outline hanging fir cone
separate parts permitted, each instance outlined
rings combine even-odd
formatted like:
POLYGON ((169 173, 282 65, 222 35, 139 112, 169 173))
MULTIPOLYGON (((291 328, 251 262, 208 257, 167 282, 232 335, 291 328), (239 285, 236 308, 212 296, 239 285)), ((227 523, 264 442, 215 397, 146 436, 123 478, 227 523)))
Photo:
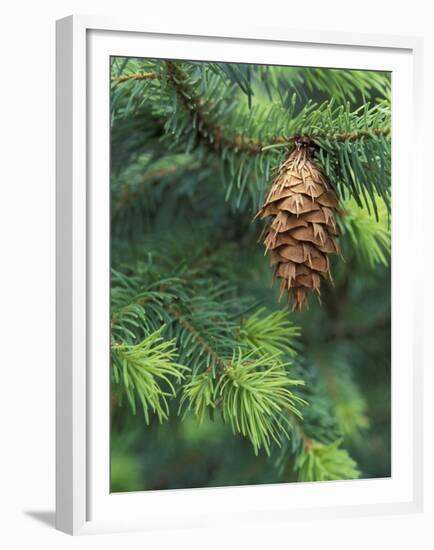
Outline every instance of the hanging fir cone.
POLYGON ((272 217, 271 223, 265 228, 263 235, 266 252, 270 252, 272 265, 275 265, 274 277, 281 279, 281 296, 286 290, 293 301, 293 309, 301 310, 308 306, 307 295, 310 289, 320 298, 320 288, 321 278, 331 281, 329 254, 338 253, 338 247, 334 238, 338 234, 335 218, 335 214, 338 204, 337 196, 318 166, 314 162, 312 156, 314 150, 312 141, 306 137, 300 137, 295 140, 295 148, 280 168, 277 176, 271 186, 264 205, 257 215, 261 218, 272 217))

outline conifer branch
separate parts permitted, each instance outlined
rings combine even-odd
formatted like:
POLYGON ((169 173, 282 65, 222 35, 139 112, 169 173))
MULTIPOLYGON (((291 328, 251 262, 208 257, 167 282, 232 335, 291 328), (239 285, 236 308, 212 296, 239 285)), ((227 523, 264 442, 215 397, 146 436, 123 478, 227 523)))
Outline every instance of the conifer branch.
MULTIPOLYGON (((188 75, 175 63, 171 61, 166 61, 168 75, 178 94, 185 109, 197 118, 197 133, 200 138, 205 139, 208 146, 212 149, 227 149, 252 155, 260 154, 266 150, 277 147, 292 147, 294 143, 301 136, 297 135, 287 137, 281 135, 271 139, 269 143, 263 143, 256 137, 235 133, 213 121, 208 115, 209 105, 198 97, 189 81, 188 75)), ((361 130, 350 132, 331 133, 327 132, 316 132, 305 136, 314 141, 321 139, 325 139, 337 142, 349 142, 389 135, 391 131, 390 127, 379 127, 368 130, 361 130)))
POLYGON ((124 208, 126 205, 135 200, 143 193, 143 186, 150 182, 169 176, 181 171, 177 166, 170 166, 168 167, 154 170, 149 172, 144 175, 140 184, 133 187, 129 184, 124 184, 121 189, 117 198, 113 205, 113 210, 118 210, 124 208))
POLYGON ((357 141, 361 139, 369 139, 375 137, 385 136, 389 136, 391 132, 391 127, 385 127, 383 128, 372 128, 371 130, 367 131, 344 132, 335 134, 325 134, 323 135, 319 134, 311 136, 311 139, 328 139, 332 141, 347 141, 351 142, 353 141, 357 141))
MULTIPOLYGON (((154 291, 148 288, 145 292, 145 295, 141 295, 133 296, 130 301, 112 315, 111 320, 111 328, 115 327, 119 323, 120 323, 124 315, 128 315, 131 311, 136 310, 137 307, 141 308, 147 304, 156 301, 157 296, 161 296, 168 291, 173 288, 173 283, 175 282, 179 283, 179 280, 171 279, 173 280, 168 280, 168 284, 162 284, 154 291)), ((167 293, 167 299, 172 300, 174 297, 167 293)))
MULTIPOLYGON (((390 135, 391 131, 390 127, 379 127, 377 128, 373 128, 368 131, 359 130, 361 131, 334 133, 320 132, 309 134, 309 133, 302 136, 314 142, 320 140, 328 140, 334 142, 353 142, 361 140, 375 138, 383 136, 386 137, 390 135)), ((277 138, 267 145, 263 145, 262 151, 264 151, 275 148, 283 148, 287 147, 289 148, 293 146, 295 141, 299 139, 301 136, 297 135, 286 138, 283 137, 277 138)))
POLYGON ((162 336, 164 325, 159 329, 136 345, 116 344, 112 346, 112 371, 115 382, 122 384, 134 415, 136 411, 136 394, 141 402, 146 424, 149 424, 151 411, 156 414, 160 422, 167 419, 169 414, 168 399, 176 395, 175 383, 179 383, 184 377, 184 371, 189 371, 188 367, 175 362, 177 350, 174 340, 165 340, 162 336))
MULTIPOLYGON (((196 121, 196 132, 199 138, 212 150, 226 150, 254 155, 261 154, 269 149, 280 148, 291 148, 300 135, 286 136, 281 135, 273 138, 266 143, 254 136, 234 132, 220 124, 210 116, 211 104, 199 97, 190 81, 188 74, 174 61, 165 61, 166 75, 173 86, 184 108, 196 121)), ((334 142, 351 142, 389 136, 392 128, 388 127, 376 127, 369 130, 362 130, 331 133, 333 132, 313 132, 305 135, 313 141, 325 139, 334 142)), ((151 72, 135 73, 117 77, 113 76, 112 81, 121 83, 131 81, 163 79, 165 73, 151 72)))
POLYGON ((143 73, 138 73, 123 75, 117 77, 113 75, 111 79, 113 82, 117 82, 121 83, 133 80, 137 81, 138 80, 150 80, 162 78, 160 74, 156 72, 145 72, 143 73))
POLYGON ((126 305, 121 309, 112 315, 111 320, 111 328, 115 327, 120 321, 123 315, 129 312, 130 308, 137 306, 141 307, 153 299, 151 297, 143 296, 145 297, 140 297, 133 299, 130 303, 126 305))
MULTIPOLYGON (((199 344, 202 348, 212 359, 214 363, 222 372, 226 369, 226 365, 224 360, 220 358, 216 351, 213 348, 199 332, 193 325, 192 323, 187 320, 175 306, 171 306, 169 309, 169 313, 175 317, 178 322, 184 329, 188 331, 199 344)), ((208 367, 207 371, 211 371, 211 367, 208 367)))
MULTIPOLYGON (((214 150, 228 149, 232 151, 245 153, 253 155, 260 154, 266 150, 276 147, 291 147, 299 136, 277 136, 271 139, 269 143, 263 143, 256 137, 232 132, 212 119, 209 115, 209 104, 201 99, 196 93, 189 80, 187 73, 180 68, 178 64, 172 61, 166 61, 165 64, 168 77, 175 89, 186 111, 197 118, 197 133, 200 138, 205 140, 208 147, 214 150)), ((368 131, 363 130, 351 132, 329 133, 323 133, 317 132, 306 136, 313 140, 324 139, 337 142, 350 142, 382 136, 389 136, 391 131, 390 127, 373 128, 368 131)), ((161 79, 163 75, 157 72, 145 72, 119 76, 111 79, 116 82, 126 82, 132 80, 144 80, 161 79)))
POLYGON ((213 150, 226 148, 232 150, 252 154, 257 154, 261 152, 262 146, 260 142, 255 138, 248 137, 237 134, 232 135, 229 131, 212 120, 208 113, 207 104, 201 98, 197 96, 189 81, 188 75, 175 63, 171 61, 166 61, 167 74, 169 79, 174 87, 185 110, 195 117, 197 121, 196 126, 198 137, 204 139, 208 147, 213 150))
POLYGON ((360 473, 355 462, 350 456, 346 450, 340 448, 342 441, 338 440, 329 445, 313 444, 297 457, 295 468, 299 481, 325 481, 351 479, 356 479, 360 477, 360 473))
POLYGON ((308 449, 312 447, 313 443, 312 439, 307 435, 298 416, 291 411, 287 411, 288 415, 290 416, 291 422, 292 427, 297 434, 300 439, 302 443, 302 449, 308 449))

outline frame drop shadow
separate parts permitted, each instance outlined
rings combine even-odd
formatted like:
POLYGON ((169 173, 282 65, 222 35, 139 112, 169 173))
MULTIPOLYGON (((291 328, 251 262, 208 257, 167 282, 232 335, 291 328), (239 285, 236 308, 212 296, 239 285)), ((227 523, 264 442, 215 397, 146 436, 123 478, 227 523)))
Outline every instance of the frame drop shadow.
POLYGON ((24 514, 54 529, 55 527, 55 512, 51 510, 25 510, 24 514))

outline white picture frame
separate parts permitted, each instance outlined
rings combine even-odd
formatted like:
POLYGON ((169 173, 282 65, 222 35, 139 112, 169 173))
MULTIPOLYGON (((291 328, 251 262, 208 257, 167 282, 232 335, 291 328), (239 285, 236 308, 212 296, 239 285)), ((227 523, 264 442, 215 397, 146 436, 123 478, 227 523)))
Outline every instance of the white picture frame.
POLYGON ((422 455, 422 379, 423 373, 421 337, 415 319, 422 319, 422 301, 417 281, 422 279, 420 240, 423 206, 413 198, 423 195, 420 152, 421 132, 422 40, 417 38, 307 31, 295 29, 252 29, 174 28, 126 20, 84 16, 71 16, 57 22, 57 128, 56 179, 57 239, 56 466, 56 528, 71 534, 190 527, 213 525, 218 521, 235 522, 307 517, 328 517, 421 511, 423 482, 422 455), (107 61, 111 55, 260 62, 294 65, 337 66, 391 70, 393 81, 393 166, 392 325, 392 478, 343 482, 305 483, 113 494, 109 493, 109 347, 108 343, 109 325, 109 73, 107 61), (413 253, 412 267, 406 262, 405 252, 411 245, 413 253))

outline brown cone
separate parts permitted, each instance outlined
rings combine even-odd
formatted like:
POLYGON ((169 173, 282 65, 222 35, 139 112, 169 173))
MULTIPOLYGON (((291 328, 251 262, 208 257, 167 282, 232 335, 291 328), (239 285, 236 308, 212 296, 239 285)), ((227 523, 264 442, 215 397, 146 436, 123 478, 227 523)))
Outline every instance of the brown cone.
POLYGON ((329 255, 340 252, 334 238, 338 233, 334 215, 338 205, 337 196, 312 158, 312 142, 307 138, 301 137, 296 140, 294 149, 279 169, 279 173, 271 185, 264 205, 256 217, 271 217, 271 222, 263 233, 265 250, 270 253, 271 263, 275 267, 274 276, 281 279, 281 296, 286 290, 293 301, 293 309, 301 310, 308 306, 307 297, 309 290, 313 290, 319 298, 321 278, 331 281, 329 255))

